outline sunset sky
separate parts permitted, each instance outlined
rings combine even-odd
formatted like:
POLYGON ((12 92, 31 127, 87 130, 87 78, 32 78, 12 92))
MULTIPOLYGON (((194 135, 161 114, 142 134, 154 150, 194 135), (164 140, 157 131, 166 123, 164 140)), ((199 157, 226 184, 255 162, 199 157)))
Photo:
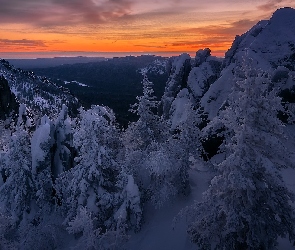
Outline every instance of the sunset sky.
POLYGON ((295 7, 295 0, 164 0, 53 0, 0 0, 0 57, 8 54, 4 52, 64 52, 68 51, 89 52, 141 52, 145 53, 154 52, 193 52, 199 49, 209 47, 215 55, 222 56, 226 50, 230 47, 235 35, 244 33, 261 19, 269 19, 276 9, 284 6, 295 7))

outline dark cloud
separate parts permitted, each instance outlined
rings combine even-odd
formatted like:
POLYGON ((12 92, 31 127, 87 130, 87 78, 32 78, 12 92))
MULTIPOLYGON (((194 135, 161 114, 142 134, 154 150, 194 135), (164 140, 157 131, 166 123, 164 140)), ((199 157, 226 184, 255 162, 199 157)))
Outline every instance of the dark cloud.
POLYGON ((217 49, 217 51, 221 51, 225 52, 225 48, 230 47, 233 40, 234 40, 235 36, 244 33, 257 23, 256 21, 245 19, 221 25, 210 25, 201 27, 193 28, 181 29, 177 29, 177 27, 165 27, 157 29, 153 31, 145 32, 131 32, 127 34, 125 33, 116 33, 116 39, 123 40, 128 40, 145 39, 148 44, 143 44, 141 42, 133 46, 139 47, 154 48, 162 49, 172 47, 185 47, 193 49, 197 49, 202 48, 209 47, 217 49), (158 41, 154 44, 150 42, 154 39, 158 41), (172 42, 168 42, 168 38, 172 42))
POLYGON ((0 0, 0 22, 5 23, 29 23, 38 26, 62 26, 72 24, 87 24, 102 23, 106 21, 116 19, 129 14, 131 9, 131 0, 103 0, 105 1, 97 0, 46 0, 42 1, 38 0, 0 0))
POLYGON ((235 36, 244 33, 257 23, 257 21, 247 20, 240 20, 228 24, 222 25, 212 25, 176 31, 180 34, 195 34, 195 40, 191 35, 184 39, 176 41, 168 45, 168 47, 187 47, 193 49, 197 49, 210 47, 211 48, 215 48, 217 53, 223 52, 224 54, 225 48, 229 48, 235 36))
POLYGON ((228 39, 215 37, 210 37, 210 38, 198 40, 192 41, 180 41, 173 43, 167 46, 179 47, 179 46, 183 47, 198 48, 212 47, 213 44, 215 48, 218 44, 220 44, 219 46, 223 47, 225 42, 226 44, 228 43, 228 39))
POLYGON ((167 45, 162 46, 160 45, 150 45, 138 44, 133 45, 136 47, 150 48, 157 49, 167 49, 167 45))
POLYGON ((241 20, 226 24, 216 25, 212 25, 194 28, 183 30, 177 32, 190 33, 202 34, 206 36, 227 37, 227 41, 230 37, 234 36, 239 35, 246 32, 247 31, 254 25, 259 21, 257 20, 252 20, 244 19, 246 20, 241 20))
POLYGON ((231 45, 231 43, 227 40, 222 39, 220 42, 220 39, 212 37, 212 38, 205 39, 203 40, 196 40, 192 42, 190 41, 182 41, 170 44, 167 44, 167 47, 170 48, 172 47, 176 49, 179 48, 178 50, 180 50, 180 48, 184 48, 184 47, 191 51, 196 51, 200 49, 209 48, 213 49, 212 51, 214 54, 219 53, 220 53, 224 54, 228 49, 231 45))
POLYGON ((285 2, 282 0, 273 0, 269 1, 266 3, 258 6, 258 9, 263 11, 268 12, 273 11, 277 9, 280 3, 285 2))
POLYGON ((11 47, 9 46, 15 47, 19 46, 20 47, 46 47, 46 45, 43 41, 39 40, 30 40, 24 39, 18 40, 4 39, 0 39, 0 46, 3 47, 11 47))

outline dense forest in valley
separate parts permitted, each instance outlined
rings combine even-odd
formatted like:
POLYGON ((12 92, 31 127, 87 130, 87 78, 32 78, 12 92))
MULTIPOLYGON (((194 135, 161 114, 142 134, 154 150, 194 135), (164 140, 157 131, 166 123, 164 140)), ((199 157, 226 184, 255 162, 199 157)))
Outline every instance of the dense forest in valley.
POLYGON ((158 56, 143 55, 138 57, 132 56, 117 58, 107 59, 96 62, 66 64, 53 67, 35 68, 30 67, 29 70, 39 75, 45 76, 60 86, 67 88, 78 98, 85 108, 89 108, 93 105, 104 105, 109 107, 114 110, 118 123, 122 126, 126 127, 129 121, 135 121, 138 117, 129 111, 130 105, 136 102, 136 96, 140 96, 142 92, 142 88, 143 70, 148 75, 149 79, 153 82, 155 94, 159 100, 164 92, 165 85, 168 78, 169 65, 170 61, 166 58, 158 56))

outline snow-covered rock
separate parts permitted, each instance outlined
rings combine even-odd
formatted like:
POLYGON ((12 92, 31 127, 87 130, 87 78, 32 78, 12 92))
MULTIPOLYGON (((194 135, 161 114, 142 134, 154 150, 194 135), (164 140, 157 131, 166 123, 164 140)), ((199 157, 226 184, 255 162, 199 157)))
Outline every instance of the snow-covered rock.
POLYGON ((187 120, 188 115, 186 111, 188 110, 184 107, 190 103, 189 98, 189 93, 187 88, 185 88, 180 91, 175 99, 172 104, 171 107, 170 111, 171 115, 171 129, 173 130, 177 128, 178 126, 179 125, 187 120))
POLYGON ((0 75, 0 120, 4 120, 8 118, 11 114, 12 113, 16 114, 17 113, 19 104, 18 103, 16 100, 15 96, 11 91, 9 87, 8 83, 4 77, 0 75))
POLYGON ((216 81, 220 75, 223 59, 212 56, 210 49, 204 49, 197 52, 194 60, 195 67, 191 68, 191 58, 185 53, 173 60, 170 76, 167 83, 163 97, 161 102, 163 107, 163 115, 165 119, 172 119, 173 128, 176 123, 177 117, 181 117, 182 121, 186 114, 181 114, 181 110, 185 110, 185 106, 191 104, 198 105, 200 100, 208 90, 212 83, 216 81))
POLYGON ((173 101, 181 89, 186 87, 187 85, 187 81, 188 75, 191 69, 191 57, 187 54, 184 53, 178 57, 176 57, 172 63, 170 73, 170 75, 166 85, 165 91, 161 101, 161 111, 166 119, 169 117, 171 105, 173 101))
POLYGON ((261 21, 253 27, 247 32, 241 36, 237 36, 232 46, 225 55, 226 63, 228 65, 232 62, 239 61, 241 52, 248 49, 254 52, 261 59, 258 61, 260 68, 262 63, 266 61, 274 68, 280 66, 284 66, 294 71, 295 53, 295 9, 289 8, 281 8, 275 12, 269 21, 261 21))
MULTIPOLYGON (((210 54, 210 49, 199 50, 196 54, 195 61, 195 66, 190 70, 187 80, 183 78, 181 85, 177 79, 177 70, 172 71, 162 101, 164 100, 168 103, 164 110, 165 118, 172 117, 173 110, 170 110, 172 103, 179 103, 177 100, 179 91, 183 88, 187 88, 192 97, 191 103, 202 109, 204 113, 208 116, 209 120, 213 119, 226 102, 233 85, 238 79, 244 77, 243 73, 238 71, 245 59, 249 60, 252 67, 259 71, 263 71, 269 73, 273 83, 282 90, 282 94, 283 100, 294 93, 295 79, 295 10, 291 8, 283 8, 277 10, 269 20, 264 20, 259 22, 248 31, 242 35, 236 37, 231 47, 226 53, 224 59, 213 57, 210 54)), ((173 62, 174 69, 180 69, 183 64, 184 54, 173 62)), ((288 101, 294 102, 294 100, 286 100, 288 101)))
POLYGON ((208 48, 204 49, 201 49, 196 52, 195 61, 195 65, 196 67, 200 66, 203 62, 205 62, 208 57, 211 56, 211 50, 208 48))
POLYGON ((255 26, 241 36, 237 36, 232 46, 225 55, 224 68, 219 78, 212 85, 201 101, 201 105, 208 114, 209 118, 213 118, 226 100, 233 84, 236 80, 237 75, 239 75, 236 71, 236 67, 242 64, 246 56, 251 62, 251 66, 257 70, 261 70, 267 72, 272 75, 272 83, 279 83, 278 87, 282 90, 287 89, 292 89, 295 85, 294 77, 295 69, 295 9, 289 8, 281 8, 274 13, 270 20, 259 21, 255 26))
POLYGON ((216 81, 220 75, 222 62, 222 59, 211 56, 209 48, 208 49, 200 50, 196 53, 195 63, 196 61, 196 66, 191 70, 189 75, 187 84, 190 91, 195 99, 195 102, 199 101, 199 100, 207 91, 212 83, 216 81))

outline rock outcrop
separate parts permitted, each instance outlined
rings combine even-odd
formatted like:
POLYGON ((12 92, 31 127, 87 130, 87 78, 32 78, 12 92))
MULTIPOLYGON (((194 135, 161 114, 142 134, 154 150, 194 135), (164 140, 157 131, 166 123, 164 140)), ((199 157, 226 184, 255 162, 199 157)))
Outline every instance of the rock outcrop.
POLYGON ((10 89, 7 80, 3 77, 5 76, 0 76, 0 118, 1 120, 5 120, 10 116, 14 114, 17 114, 19 106, 19 104, 16 99, 15 95, 12 93, 10 89))

